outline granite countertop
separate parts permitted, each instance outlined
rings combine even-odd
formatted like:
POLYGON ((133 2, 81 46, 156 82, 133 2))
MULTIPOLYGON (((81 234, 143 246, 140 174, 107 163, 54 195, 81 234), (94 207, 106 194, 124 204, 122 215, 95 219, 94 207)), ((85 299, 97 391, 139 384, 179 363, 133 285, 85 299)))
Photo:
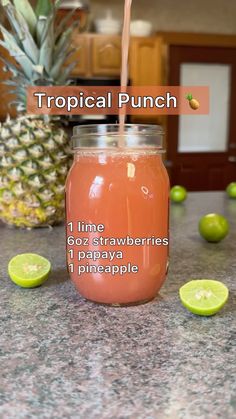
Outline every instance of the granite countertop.
POLYGON ((171 205, 171 244, 169 276, 158 297, 147 305, 125 308, 114 308, 96 305, 81 298, 68 278, 65 266, 64 227, 28 231, 15 230, 4 227, 0 228, 0 328, 0 415, 1 419, 42 418, 123 419, 127 418, 150 419, 192 419, 196 418, 211 419, 223 418, 230 419, 236 418, 236 215, 236 201, 230 200, 222 193, 196 193, 190 195, 185 205, 171 205), (223 310, 214 317, 206 318, 195 316, 181 306, 178 296, 179 286, 191 278, 205 278, 222 280, 230 288, 230 300, 223 310), (17 288, 7 277, 7 262, 15 253, 33 251, 49 258, 53 265, 53 272, 48 282, 40 288, 30 290, 17 288), (227 216, 231 224, 231 234, 220 244, 208 244, 199 237, 197 227, 199 216, 209 212, 218 212, 227 216))

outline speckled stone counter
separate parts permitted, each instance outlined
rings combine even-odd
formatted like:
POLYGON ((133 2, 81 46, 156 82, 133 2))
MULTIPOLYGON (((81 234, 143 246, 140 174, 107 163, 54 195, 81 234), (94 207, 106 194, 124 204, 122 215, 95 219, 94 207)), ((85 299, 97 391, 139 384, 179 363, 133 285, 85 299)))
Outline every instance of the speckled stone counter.
POLYGON ((228 200, 223 193, 191 194, 185 205, 171 205, 171 247, 169 276, 158 298, 147 305, 125 308, 111 308, 84 301, 75 290, 73 284, 69 281, 65 267, 64 227, 33 231, 23 231, 0 228, 0 270, 1 274, 0 293, 0 375, 0 419, 42 418, 123 419, 129 418, 152 419, 236 418, 236 201, 228 200), (202 318, 191 314, 180 305, 177 289, 189 278, 217 278, 228 285, 230 290, 230 301, 220 313, 210 318, 202 318), (7 278, 7 261, 18 252, 35 251, 49 258, 53 265, 53 272, 48 282, 42 287, 31 290, 20 289, 7 278), (231 234, 220 244, 208 244, 198 236, 197 223, 200 216, 209 212, 218 212, 227 216, 231 224, 231 234))

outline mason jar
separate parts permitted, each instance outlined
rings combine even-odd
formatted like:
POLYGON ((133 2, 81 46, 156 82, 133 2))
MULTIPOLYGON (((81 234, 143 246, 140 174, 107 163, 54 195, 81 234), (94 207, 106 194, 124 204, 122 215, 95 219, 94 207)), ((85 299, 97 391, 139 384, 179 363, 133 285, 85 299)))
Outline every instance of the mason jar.
POLYGON ((153 299, 158 293, 165 280, 168 265, 169 229, 169 181, 167 172, 162 162, 163 146, 163 131, 160 126, 148 125, 126 125, 121 133, 119 125, 90 125, 74 127, 72 142, 74 153, 74 161, 66 181, 66 210, 67 256, 68 270, 72 280, 81 295, 87 299, 99 303, 122 306, 143 303, 153 299))

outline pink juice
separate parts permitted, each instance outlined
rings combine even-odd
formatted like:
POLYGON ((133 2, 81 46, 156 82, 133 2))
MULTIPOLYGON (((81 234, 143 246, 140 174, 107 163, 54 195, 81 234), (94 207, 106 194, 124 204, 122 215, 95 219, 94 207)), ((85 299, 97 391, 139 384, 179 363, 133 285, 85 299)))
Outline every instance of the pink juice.
MULTIPOLYGON (((168 263, 168 226, 169 182, 167 173, 162 161, 159 147, 142 147, 130 150, 127 145, 121 150, 117 148, 78 148, 75 152, 75 159, 67 180, 66 188, 67 232, 67 252, 68 264, 72 279, 80 293, 86 298, 93 301, 110 304, 128 304, 147 301, 155 297, 164 282, 168 263)), ((81 137, 78 136, 78 141, 83 142, 83 129, 95 130, 95 126, 77 128, 77 133, 81 132, 81 137)), ((114 129, 119 133, 119 127, 114 125, 114 129)), ((125 130, 133 130, 129 126, 125 126, 125 130)), ((123 139, 127 143, 127 133, 123 139)), ((117 135, 113 134, 118 142, 117 135)))

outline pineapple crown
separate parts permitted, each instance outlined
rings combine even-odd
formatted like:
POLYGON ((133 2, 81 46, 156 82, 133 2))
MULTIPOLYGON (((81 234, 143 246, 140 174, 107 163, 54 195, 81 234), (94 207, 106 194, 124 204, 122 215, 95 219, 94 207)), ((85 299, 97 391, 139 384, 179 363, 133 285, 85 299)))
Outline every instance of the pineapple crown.
POLYGON ((11 33, 0 23, 0 30, 3 39, 0 39, 0 43, 8 52, 13 57, 12 61, 0 56, 0 60, 4 62, 4 71, 12 73, 11 78, 3 83, 12 87, 11 93, 15 94, 16 98, 11 104, 16 104, 18 112, 24 112, 26 109, 26 90, 28 86, 69 85, 69 76, 76 63, 76 61, 62 69, 65 62, 74 51, 71 46, 71 36, 77 22, 68 27, 68 22, 72 17, 74 10, 70 11, 56 26, 56 17, 57 11, 60 6, 61 0, 56 0, 53 2, 50 0, 38 0, 35 10, 32 7, 28 0, 0 0, 0 5, 2 5, 11 27, 11 33))

